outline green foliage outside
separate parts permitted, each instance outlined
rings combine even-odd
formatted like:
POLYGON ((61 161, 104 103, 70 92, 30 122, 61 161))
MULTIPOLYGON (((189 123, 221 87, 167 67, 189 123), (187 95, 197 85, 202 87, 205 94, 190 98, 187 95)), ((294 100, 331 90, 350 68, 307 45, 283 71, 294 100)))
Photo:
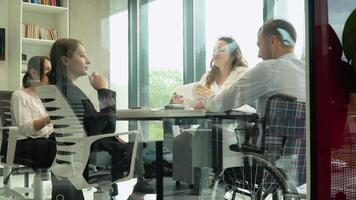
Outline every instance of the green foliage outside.
MULTIPOLYGON (((177 86, 182 85, 183 81, 182 72, 175 70, 171 70, 167 69, 165 70, 159 69, 161 70, 154 70, 150 71, 149 76, 149 108, 162 108, 169 103, 170 98, 177 86)), ((160 122, 150 122, 149 128, 150 136, 149 140, 162 140, 163 136, 162 123, 160 122)))
MULTIPOLYGON (((174 91, 175 91, 176 87, 183 84, 182 72, 176 70, 172 70, 166 69, 168 70, 154 70, 150 71, 149 76, 149 108, 162 108, 169 103, 170 98, 174 91)), ((149 129, 150 135, 149 140, 162 140, 163 135, 162 124, 161 122, 149 122, 149 129)), ((127 93, 128 88, 125 86, 120 86, 116 84, 112 83, 110 88, 117 92, 117 96, 121 96, 127 93)), ((117 100, 117 107, 122 107, 124 104, 124 102, 117 100)))
POLYGON ((167 105, 173 92, 175 91, 176 87, 183 84, 182 72, 181 72, 177 70, 152 70, 149 74, 149 107, 154 108, 162 108, 166 105, 167 105))

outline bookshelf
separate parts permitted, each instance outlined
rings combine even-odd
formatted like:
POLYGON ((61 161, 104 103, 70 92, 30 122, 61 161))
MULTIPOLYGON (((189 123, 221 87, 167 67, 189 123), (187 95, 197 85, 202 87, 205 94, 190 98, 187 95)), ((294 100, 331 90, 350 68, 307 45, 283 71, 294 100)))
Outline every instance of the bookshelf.
POLYGON ((23 74, 26 68, 27 63, 22 61, 22 54, 26 54, 27 60, 36 55, 43 55, 48 56, 51 47, 56 38, 69 37, 69 0, 61 0, 61 6, 46 5, 38 3, 31 3, 31 1, 15 0, 8 0, 9 10, 9 31, 11 35, 9 38, 9 43, 11 48, 9 48, 8 87, 10 89, 15 90, 20 88, 23 74))

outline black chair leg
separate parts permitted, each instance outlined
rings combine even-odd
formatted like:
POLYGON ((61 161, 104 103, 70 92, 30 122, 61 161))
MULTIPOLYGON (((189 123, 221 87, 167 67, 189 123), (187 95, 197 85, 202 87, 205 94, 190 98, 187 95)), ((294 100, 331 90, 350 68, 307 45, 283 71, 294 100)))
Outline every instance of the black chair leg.
MULTIPOLYGON (((25 172, 24 175, 24 186, 25 188, 29 188, 29 172, 25 172)), ((25 196, 28 196, 29 194, 30 193, 25 193, 25 196)))

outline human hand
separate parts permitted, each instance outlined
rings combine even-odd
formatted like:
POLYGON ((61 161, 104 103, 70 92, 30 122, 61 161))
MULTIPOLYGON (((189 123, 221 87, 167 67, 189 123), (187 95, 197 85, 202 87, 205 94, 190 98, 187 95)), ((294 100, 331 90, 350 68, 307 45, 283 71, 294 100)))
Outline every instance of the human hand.
POLYGON ((174 93, 171 97, 171 98, 170 102, 176 104, 182 104, 184 103, 184 99, 183 96, 176 93, 174 93))
POLYGON ((199 101, 195 106, 193 106, 194 109, 199 110, 206 109, 205 105, 204 105, 203 101, 199 101))
POLYGON ((96 90, 101 89, 108 89, 108 80, 102 75, 98 74, 95 72, 94 72, 90 75, 89 76, 89 81, 92 87, 96 89, 96 90))
POLYGON ((49 78, 47 74, 44 74, 43 78, 42 76, 41 84, 39 85, 49 85, 49 78))
POLYGON ((197 85, 194 89, 195 98, 198 100, 201 100, 206 97, 211 95, 212 93, 213 95, 213 91, 208 88, 204 86, 199 84, 200 85, 197 85))

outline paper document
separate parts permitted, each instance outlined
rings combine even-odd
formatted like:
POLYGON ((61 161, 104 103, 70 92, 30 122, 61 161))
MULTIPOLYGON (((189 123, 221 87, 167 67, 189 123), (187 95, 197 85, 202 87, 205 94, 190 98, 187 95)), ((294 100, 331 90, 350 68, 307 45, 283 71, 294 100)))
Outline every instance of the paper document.
POLYGON ((234 110, 242 112, 256 113, 256 109, 246 104, 238 108, 234 109, 232 110, 234 110))
POLYGON ((193 91, 194 93, 194 88, 199 84, 198 82, 194 82, 194 83, 187 84, 180 86, 179 85, 176 89, 176 93, 183 96, 186 99, 194 100, 195 99, 194 96, 193 91))

